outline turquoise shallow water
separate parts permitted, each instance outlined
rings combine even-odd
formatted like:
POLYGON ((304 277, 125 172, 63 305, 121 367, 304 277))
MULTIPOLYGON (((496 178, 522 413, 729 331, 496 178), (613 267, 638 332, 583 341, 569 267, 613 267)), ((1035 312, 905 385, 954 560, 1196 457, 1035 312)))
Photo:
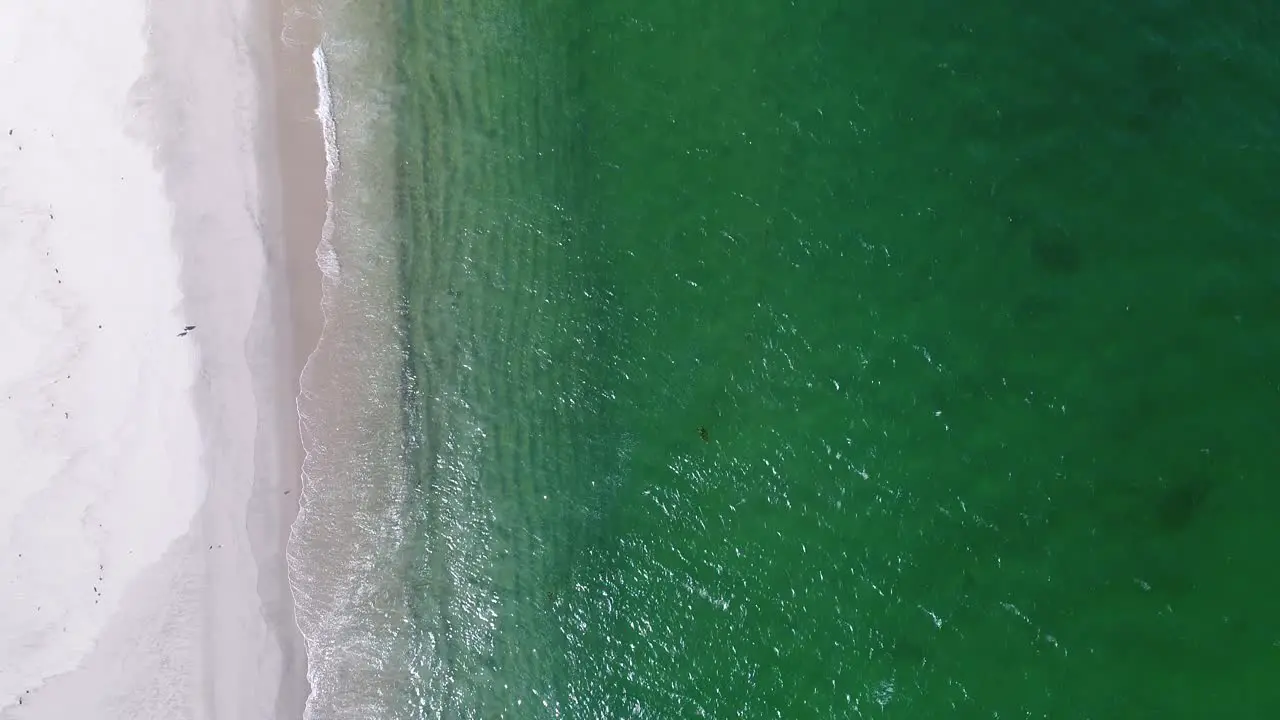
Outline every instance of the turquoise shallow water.
POLYGON ((1089 2, 1031 9, 1004 3, 690 2, 404 2, 381 8, 395 29, 393 72, 335 66, 335 76, 385 83, 394 119, 396 221, 382 252, 397 263, 404 402, 407 480, 385 478, 399 502, 403 540, 388 548, 409 613, 382 696, 389 717, 572 718, 1269 717, 1280 711, 1280 624, 1272 610, 1280 579, 1274 564, 1280 341, 1280 59, 1271 45, 1280 17, 1264 3, 1089 2))

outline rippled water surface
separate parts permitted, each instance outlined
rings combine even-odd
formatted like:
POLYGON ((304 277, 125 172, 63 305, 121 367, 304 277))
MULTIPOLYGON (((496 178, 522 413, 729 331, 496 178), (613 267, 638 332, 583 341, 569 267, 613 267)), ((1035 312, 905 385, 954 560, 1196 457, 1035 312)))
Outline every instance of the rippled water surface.
POLYGON ((328 590, 313 599, 331 654, 312 657, 315 718, 357 706, 383 718, 575 718, 1268 717, 1280 710, 1280 625, 1271 608, 1280 583, 1274 564, 1280 348, 1280 78, 1276 11, 1261 3, 1082 2, 1051 8, 979 3, 410 0, 330 10, 330 55, 341 158, 334 248, 368 305, 334 296, 327 336, 348 350, 316 397, 360 421, 315 431, 341 464, 312 457, 309 502, 294 551, 328 590), (313 550, 346 532, 368 544, 347 555, 313 550), (345 372, 378 391, 340 392, 345 372))

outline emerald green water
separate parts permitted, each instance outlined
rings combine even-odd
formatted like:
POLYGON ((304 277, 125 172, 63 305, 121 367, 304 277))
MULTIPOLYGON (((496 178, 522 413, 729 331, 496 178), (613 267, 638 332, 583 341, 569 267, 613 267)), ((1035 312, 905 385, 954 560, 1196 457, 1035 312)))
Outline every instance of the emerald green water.
POLYGON ((1256 2, 1019 3, 703 1, 403 1, 397 7, 397 195, 413 473, 404 557, 415 633, 402 717, 731 718, 1264 718, 1280 713, 1280 648, 1276 436, 1280 381, 1280 60, 1274 48, 1280 15, 1256 2))

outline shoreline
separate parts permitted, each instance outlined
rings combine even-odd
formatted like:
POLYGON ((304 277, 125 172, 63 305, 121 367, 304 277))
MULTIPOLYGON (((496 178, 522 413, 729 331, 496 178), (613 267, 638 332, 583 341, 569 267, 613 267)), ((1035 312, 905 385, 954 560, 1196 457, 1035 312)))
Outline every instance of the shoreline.
POLYGON ((410 491, 406 453, 411 441, 405 431, 400 281, 394 250, 399 231, 395 213, 396 182, 394 94, 384 85, 396 58, 389 13, 379 6, 340 0, 323 3, 323 43, 297 42, 309 55, 311 116, 323 115, 327 212, 315 261, 321 273, 321 301, 324 323, 320 341, 305 365, 298 402, 299 427, 304 447, 302 496, 287 550, 298 624, 306 645, 311 692, 307 704, 308 717, 394 717, 406 709, 397 690, 411 687, 416 643, 401 550, 406 542, 406 512, 410 491))

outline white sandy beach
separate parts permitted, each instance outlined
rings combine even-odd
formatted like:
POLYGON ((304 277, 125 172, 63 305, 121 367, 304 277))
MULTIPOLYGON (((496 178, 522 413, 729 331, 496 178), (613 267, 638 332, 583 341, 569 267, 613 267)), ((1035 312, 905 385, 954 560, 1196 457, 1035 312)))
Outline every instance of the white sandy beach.
POLYGON ((315 119, 295 106, 307 89, 277 99, 272 73, 278 60, 276 7, 248 2, 176 3, 0 0, 0 544, 0 718, 256 719, 301 717, 306 694, 305 663, 285 570, 284 549, 298 494, 296 386, 302 356, 315 332, 306 262, 319 234, 320 217, 288 226, 280 207, 312 185, 323 194, 323 158, 312 161, 320 174, 281 196, 275 111, 280 102, 281 124, 314 136, 315 148, 296 138, 288 151, 296 157, 320 147, 315 119), (289 250, 285 232, 304 237, 289 250))

